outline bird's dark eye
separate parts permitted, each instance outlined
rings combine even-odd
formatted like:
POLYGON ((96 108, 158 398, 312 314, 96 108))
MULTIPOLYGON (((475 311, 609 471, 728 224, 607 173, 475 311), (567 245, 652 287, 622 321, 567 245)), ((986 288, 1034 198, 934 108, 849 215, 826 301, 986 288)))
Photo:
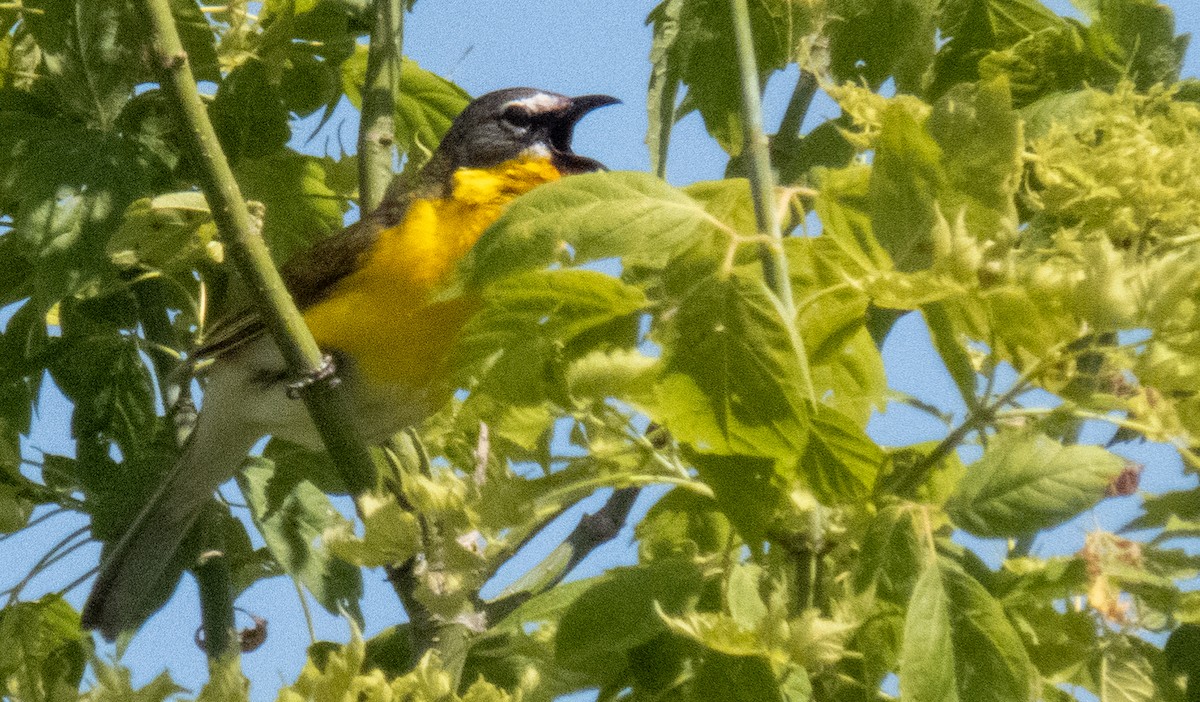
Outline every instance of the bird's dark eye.
POLYGON ((523 106, 517 105, 511 105, 502 113, 502 119, 509 124, 515 127, 522 129, 526 128, 531 124, 533 119, 531 114, 528 109, 523 106))

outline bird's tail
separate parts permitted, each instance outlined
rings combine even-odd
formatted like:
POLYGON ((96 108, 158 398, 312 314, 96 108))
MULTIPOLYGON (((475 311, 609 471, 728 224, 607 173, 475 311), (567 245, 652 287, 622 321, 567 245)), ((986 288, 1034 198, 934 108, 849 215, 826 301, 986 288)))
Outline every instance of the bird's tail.
POLYGON ((122 631, 136 627, 170 596, 185 566, 176 555, 215 490, 235 472, 256 439, 243 428, 229 421, 227 412, 201 412, 198 423, 183 452, 157 491, 121 538, 105 555, 98 575, 82 613, 82 623, 85 628, 99 630, 106 639, 112 640, 122 631))

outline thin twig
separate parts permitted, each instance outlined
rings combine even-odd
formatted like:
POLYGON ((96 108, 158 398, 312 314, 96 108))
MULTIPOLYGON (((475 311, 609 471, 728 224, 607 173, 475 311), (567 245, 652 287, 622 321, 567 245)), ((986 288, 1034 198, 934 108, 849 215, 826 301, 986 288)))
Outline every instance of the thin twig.
POLYGON ((595 550, 618 536, 640 492, 640 488, 628 487, 615 490, 603 506, 595 512, 584 516, 562 543, 570 549, 570 554, 565 562, 552 576, 538 584, 537 592, 524 591, 515 593, 489 603, 484 609, 488 622, 497 622, 529 599, 556 586, 581 562, 595 550))
POLYGON ((81 538, 90 531, 90 526, 85 526, 80 528, 63 538, 50 549, 32 566, 27 574, 17 583, 13 587, 6 591, 9 596, 6 607, 12 606, 18 599, 22 590, 36 577, 52 565, 81 547, 91 542, 89 538, 81 538))
POLYGON ((15 531, 5 534, 0 534, 0 543, 19 534, 27 534, 28 530, 56 516, 67 513, 71 511, 64 507, 57 505, 45 513, 27 522, 19 531, 15 531))
POLYGON ((317 643, 317 639, 311 611, 300 582, 296 576, 290 578, 296 591, 300 607, 305 620, 306 626, 310 639, 310 645, 317 643))
POLYGON ((991 403, 981 404, 970 411, 962 423, 948 434, 933 450, 911 468, 912 484, 918 485, 923 483, 931 470, 957 447, 967 435, 994 420, 998 411, 1028 389, 1033 379, 1050 363, 1057 360, 1061 346, 1053 348, 1041 359, 1021 375, 1007 391, 999 396, 991 403))

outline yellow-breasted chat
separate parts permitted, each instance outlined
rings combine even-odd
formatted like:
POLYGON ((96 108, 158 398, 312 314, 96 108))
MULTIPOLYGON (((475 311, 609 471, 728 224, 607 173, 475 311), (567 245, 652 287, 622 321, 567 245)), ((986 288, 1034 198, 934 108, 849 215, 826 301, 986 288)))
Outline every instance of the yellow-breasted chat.
MULTIPOLYGON (((363 437, 377 442, 435 412, 455 389, 439 373, 459 331, 475 309, 470 298, 439 299, 438 293, 449 283, 458 263, 512 200, 540 185, 568 175, 603 169, 599 162, 572 152, 573 127, 587 112, 618 100, 597 94, 574 98, 530 88, 512 88, 489 93, 471 102, 454 122, 428 162, 414 178, 397 178, 377 210, 284 265, 281 273, 317 342, 331 355, 352 399, 355 421, 363 437)), ((318 449, 322 442, 303 404, 288 397, 289 377, 281 354, 253 310, 228 316, 207 332, 193 358, 209 360, 201 413, 179 459, 121 539, 104 553, 99 573, 83 611, 83 626, 99 630, 108 639, 139 624, 154 608, 151 587, 170 575, 174 557, 214 491, 232 476, 255 443, 267 434, 318 449)))

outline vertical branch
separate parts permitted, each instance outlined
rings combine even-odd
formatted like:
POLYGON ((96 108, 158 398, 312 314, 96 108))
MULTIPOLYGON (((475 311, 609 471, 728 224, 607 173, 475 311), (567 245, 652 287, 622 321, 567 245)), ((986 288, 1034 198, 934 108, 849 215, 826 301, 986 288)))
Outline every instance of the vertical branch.
POLYGON ((183 126, 188 153, 197 165, 198 177, 220 235, 237 270, 250 289, 262 317, 293 374, 299 377, 318 380, 306 386, 302 395, 326 446, 338 465, 349 489, 356 493, 374 486, 374 463, 351 422, 347 396, 331 379, 330 367, 291 298, 261 238, 259 227, 251 216, 209 120, 171 13, 169 0, 142 0, 141 5, 149 26, 150 57, 158 69, 160 80, 183 126))
POLYGON ((240 644, 235 627, 232 578, 228 559, 225 548, 220 507, 215 501, 210 500, 203 522, 203 543, 200 563, 195 569, 200 601, 205 652, 211 664, 233 665, 240 654, 240 644))
POLYGON ((779 211, 775 199, 776 183, 770 160, 769 143, 764 131, 759 79, 747 0, 730 0, 742 98, 742 118, 744 130, 744 147, 749 155, 749 176, 758 231, 761 239, 759 250, 764 280, 771 292, 794 349, 805 396, 813 405, 816 401, 805 347, 796 327, 797 312, 794 301, 787 259, 782 246, 782 234, 779 211))
POLYGON ((758 71, 754 51, 749 10, 747 0, 730 0, 742 95, 742 118, 744 129, 744 147, 749 153, 749 174, 759 234, 764 236, 768 241, 760 245, 760 254, 766 282, 787 313, 785 319, 795 322, 795 311, 787 262, 781 247, 782 235, 779 213, 775 203, 775 178, 771 167, 768 141, 764 132, 758 71))
POLYGON ((395 99, 398 93, 401 70, 403 30, 403 13, 402 0, 374 0, 375 17, 370 38, 358 141, 360 197, 360 210, 364 216, 379 205, 393 176, 393 154, 395 126, 395 99))

